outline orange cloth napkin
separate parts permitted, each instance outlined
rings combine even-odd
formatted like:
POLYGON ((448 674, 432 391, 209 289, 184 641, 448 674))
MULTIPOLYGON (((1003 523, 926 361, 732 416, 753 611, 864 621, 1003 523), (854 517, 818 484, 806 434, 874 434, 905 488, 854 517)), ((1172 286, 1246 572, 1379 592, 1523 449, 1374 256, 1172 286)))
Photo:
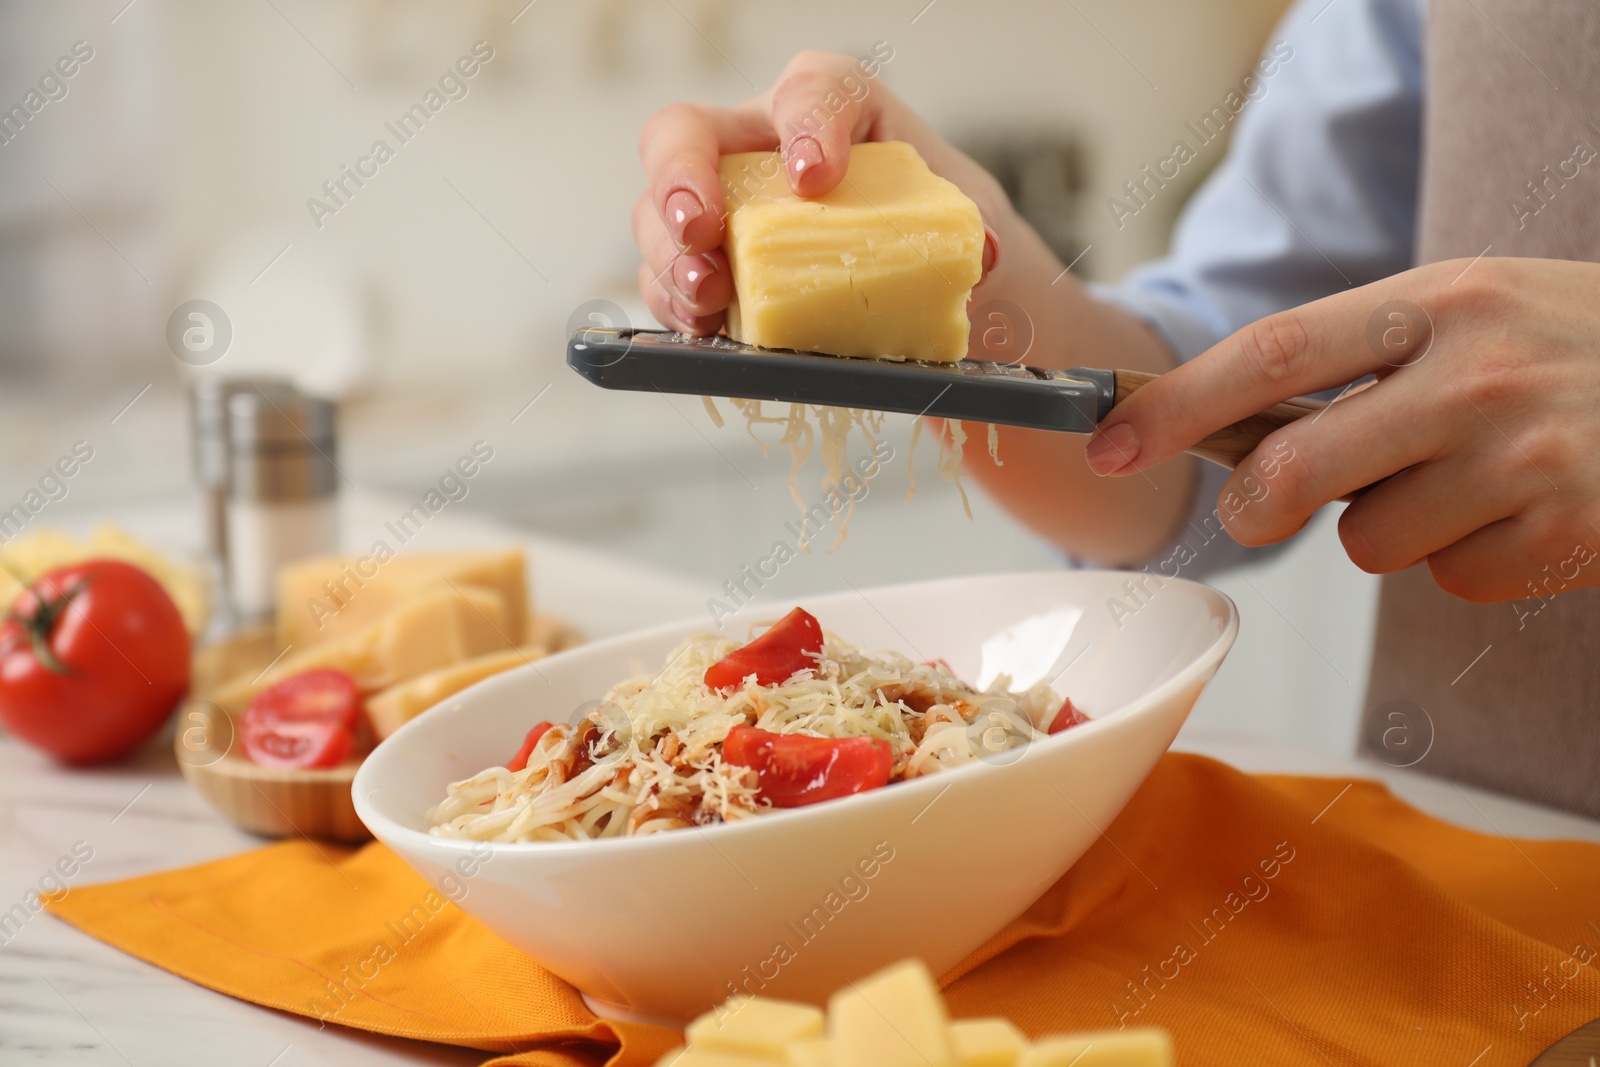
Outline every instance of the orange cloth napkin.
MULTIPOLYGON (((1152 1024, 1172 1031, 1183 1067, 1402 1065, 1523 1067, 1553 1042, 1600 1014, 1600 845, 1518 840, 1464 831, 1411 809, 1374 781, 1246 775, 1200 756, 1169 754, 1084 859, 1020 917, 944 979, 954 1016, 1009 1015, 1028 1033, 1152 1024)), ((195 982, 246 1000, 352 1027, 502 1053, 492 1065, 648 1065, 679 1040, 671 1030, 596 1019, 572 989, 453 907, 381 845, 350 850, 294 841, 200 866, 72 891, 50 905, 55 915, 113 946, 195 982), (421 902, 430 916, 425 924, 398 925, 421 902)))

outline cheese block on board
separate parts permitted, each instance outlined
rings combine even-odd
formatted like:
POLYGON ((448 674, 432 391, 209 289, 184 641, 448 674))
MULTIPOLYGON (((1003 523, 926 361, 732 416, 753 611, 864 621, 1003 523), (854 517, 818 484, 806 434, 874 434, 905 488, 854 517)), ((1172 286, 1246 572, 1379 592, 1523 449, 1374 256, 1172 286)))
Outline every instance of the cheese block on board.
POLYGON ((481 680, 544 657, 550 650, 543 646, 523 646, 476 657, 430 671, 385 689, 364 701, 367 716, 377 738, 382 741, 419 714, 481 680))
POLYGON ((965 307, 972 288, 980 279, 985 235, 978 207, 954 184, 932 173, 912 146, 897 141, 854 145, 844 180, 833 191, 813 199, 793 195, 777 152, 739 153, 722 157, 718 168, 727 210, 725 247, 736 292, 727 319, 730 337, 767 348, 791 348, 848 356, 954 361, 967 355, 969 325, 965 307))
POLYGON ((350 673, 363 693, 377 692, 418 675, 509 648, 507 611, 500 591, 472 586, 438 585, 418 593, 394 607, 378 621, 350 635, 302 649, 293 648, 258 677, 250 671, 219 688, 209 698, 232 715, 242 711, 256 693, 282 679, 315 668, 331 668, 350 673))
POLYGON ((285 565, 277 576, 277 632, 281 644, 300 648, 341 638, 371 625, 404 600, 433 585, 477 586, 496 590, 502 595, 507 642, 514 645, 524 642, 528 600, 525 559, 522 550, 511 550, 408 554, 403 550, 382 560, 378 555, 318 557, 285 565))

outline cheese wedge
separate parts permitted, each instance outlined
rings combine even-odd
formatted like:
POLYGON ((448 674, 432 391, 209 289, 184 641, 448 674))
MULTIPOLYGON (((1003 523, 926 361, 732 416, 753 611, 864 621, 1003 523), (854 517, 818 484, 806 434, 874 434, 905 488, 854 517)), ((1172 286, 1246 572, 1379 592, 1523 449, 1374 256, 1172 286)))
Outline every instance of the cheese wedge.
POLYGON ((286 677, 315 668, 339 669, 351 675, 364 694, 379 691, 424 673, 508 648, 506 609, 500 592, 468 585, 454 587, 443 585, 424 590, 403 602, 378 621, 346 637, 300 649, 293 648, 265 672, 248 672, 220 687, 210 698, 230 714, 241 713, 256 693, 286 677))
POLYGON ((550 652, 545 646, 523 646, 472 658, 425 673, 385 689, 365 701, 367 717, 377 738, 382 741, 419 714, 483 679, 542 658, 550 652))
POLYGON ((1026 1052, 1019 1062, 1019 1067, 1171 1067, 1174 1060, 1173 1044, 1170 1035, 1163 1030, 1149 1028, 1075 1034, 1043 1040, 1026 1052))
POLYGON ((952 183, 932 173, 913 147, 900 141, 854 145, 844 180, 831 192, 809 200, 792 194, 778 153, 742 153, 723 156, 718 167, 727 209, 725 248, 736 292, 726 320, 731 338, 763 347, 800 349, 847 356, 953 361, 967 355, 969 326, 966 306, 972 287, 980 280, 985 234, 978 206, 952 183))
POLYGON ((829 1003, 829 1022, 837 1067, 954 1067, 955 1062, 944 1004, 931 975, 920 959, 901 962, 835 992, 829 1003))
POLYGON ((950 1026, 950 1037, 958 1067, 1015 1067, 1028 1045, 1026 1037, 1008 1020, 1001 1017, 953 1021, 950 1026))
POLYGON ((301 648, 345 637, 376 622, 402 601, 433 585, 478 586, 499 591, 503 600, 507 643, 516 645, 525 641, 528 595, 524 553, 514 550, 407 554, 315 557, 284 566, 277 575, 277 628, 280 644, 301 648))
POLYGON ((787 1045, 798 1040, 822 1037, 824 1030, 824 1014, 815 1006, 766 998, 742 996, 731 998, 720 1007, 697 1018, 685 1030, 691 1048, 761 1057, 773 1062, 782 1062, 787 1045))

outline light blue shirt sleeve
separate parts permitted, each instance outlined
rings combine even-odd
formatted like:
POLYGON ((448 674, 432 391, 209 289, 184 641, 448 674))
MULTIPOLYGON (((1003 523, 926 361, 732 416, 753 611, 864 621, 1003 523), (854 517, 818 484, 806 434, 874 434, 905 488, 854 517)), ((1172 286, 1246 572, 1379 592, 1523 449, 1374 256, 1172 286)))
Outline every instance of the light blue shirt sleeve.
MULTIPOLYGON (((1164 338, 1181 361, 1188 361, 1242 327, 1264 316, 1402 271, 1412 265, 1421 146, 1423 0, 1300 0, 1285 15, 1240 98, 1250 94, 1232 122, 1232 140, 1225 158, 1184 209, 1166 257, 1137 269, 1117 287, 1093 287, 1094 295, 1141 318, 1164 338)), ((1203 472, 1186 525, 1174 542, 1149 562, 1148 567, 1193 578, 1261 555, 1271 549, 1245 549, 1219 530, 1217 495, 1229 472, 1204 462, 1203 472)), ((1143 171, 1105 209, 1125 222, 1162 191, 1143 171)), ((1209 126, 1194 121, 1181 128, 1182 141, 1197 150, 1232 111, 1221 100, 1209 126)), ((1182 166, 1171 157, 1148 168, 1159 179, 1182 166)))

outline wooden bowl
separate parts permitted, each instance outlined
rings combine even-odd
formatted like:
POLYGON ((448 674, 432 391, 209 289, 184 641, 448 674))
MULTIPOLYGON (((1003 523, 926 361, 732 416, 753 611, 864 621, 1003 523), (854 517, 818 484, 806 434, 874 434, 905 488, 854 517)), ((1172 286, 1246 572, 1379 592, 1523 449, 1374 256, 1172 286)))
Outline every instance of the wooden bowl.
MULTIPOLYGON (((232 717, 205 696, 217 687, 243 673, 265 670, 279 650, 270 629, 248 630, 197 651, 192 671, 191 698, 180 708, 173 746, 184 777, 221 815, 248 832, 274 838, 295 836, 350 843, 369 840, 372 836, 355 812, 350 789, 362 757, 353 757, 337 767, 320 770, 299 770, 259 766, 242 755, 232 717)), ((570 626, 549 616, 536 614, 529 617, 529 634, 554 651, 577 644, 580 636, 570 626)))
POLYGON ((319 770, 300 770, 260 766, 237 753, 234 727, 226 713, 205 700, 191 700, 181 708, 175 747, 183 776, 224 816, 246 831, 272 838, 295 836, 356 843, 372 836, 354 812, 350 786, 361 760, 355 757, 336 767, 319 770))
POLYGON ((221 684, 247 671, 260 671, 269 665, 277 651, 270 628, 248 630, 196 651, 190 688, 195 695, 180 707, 174 745, 179 765, 186 780, 222 815, 245 831, 273 838, 296 836, 343 842, 362 842, 372 836, 354 812, 350 786, 361 758, 353 758, 336 767, 322 770, 297 770, 256 765, 241 754, 233 718, 205 696, 221 684))

